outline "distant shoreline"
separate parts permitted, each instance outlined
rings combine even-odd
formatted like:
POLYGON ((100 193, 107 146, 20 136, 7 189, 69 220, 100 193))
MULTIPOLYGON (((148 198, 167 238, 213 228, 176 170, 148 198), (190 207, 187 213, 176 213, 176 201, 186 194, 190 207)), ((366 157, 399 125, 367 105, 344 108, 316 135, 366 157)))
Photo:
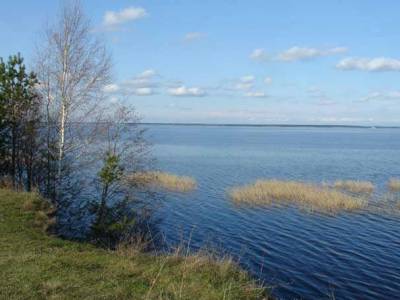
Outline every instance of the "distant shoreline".
POLYGON ((289 127, 298 128, 305 128, 303 127, 310 128, 355 128, 376 129, 380 129, 384 128, 391 129, 400 129, 400 126, 379 126, 357 125, 324 125, 302 124, 221 124, 215 123, 217 124, 211 123, 163 123, 143 122, 139 125, 150 125, 150 126, 154 125, 161 126, 202 126, 217 127, 215 126, 222 127, 276 127, 291 128, 289 127))

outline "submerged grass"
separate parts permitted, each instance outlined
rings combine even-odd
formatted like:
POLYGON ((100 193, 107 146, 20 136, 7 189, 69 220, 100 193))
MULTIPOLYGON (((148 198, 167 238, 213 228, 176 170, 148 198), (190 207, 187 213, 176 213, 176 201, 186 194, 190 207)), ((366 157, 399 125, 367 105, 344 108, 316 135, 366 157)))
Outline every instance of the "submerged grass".
POLYGON ((253 205, 266 205, 278 202, 283 203, 292 203, 311 210, 332 213, 336 213, 342 211, 351 211, 363 208, 365 204, 364 200, 327 187, 318 186, 313 184, 293 181, 267 180, 258 180, 255 183, 229 190, 229 194, 232 200, 237 203, 241 203, 253 205))
POLYGON ((365 193, 366 194, 370 194, 374 191, 375 187, 373 183, 368 181, 348 180, 339 180, 335 182, 334 182, 333 186, 334 188, 349 192, 356 194, 361 194, 365 193))
POLYGON ((400 178, 391 178, 388 183, 388 187, 390 191, 395 192, 396 192, 400 191, 400 178))
POLYGON ((157 171, 151 171, 147 172, 141 172, 130 175, 128 178, 129 181, 137 182, 144 185, 149 185, 175 192, 189 192, 195 189, 197 185, 196 181, 192 178, 187 176, 180 176, 169 173, 157 171))
POLYGON ((66 241, 45 233, 48 224, 53 222, 51 217, 47 217, 53 210, 35 194, 14 192, 0 188, 0 299, 263 299, 266 291, 250 279, 247 273, 241 270, 231 260, 216 260, 204 255, 161 255, 155 256, 122 246, 115 252, 96 248, 89 244, 66 241), (35 222, 38 217, 42 222, 35 222))

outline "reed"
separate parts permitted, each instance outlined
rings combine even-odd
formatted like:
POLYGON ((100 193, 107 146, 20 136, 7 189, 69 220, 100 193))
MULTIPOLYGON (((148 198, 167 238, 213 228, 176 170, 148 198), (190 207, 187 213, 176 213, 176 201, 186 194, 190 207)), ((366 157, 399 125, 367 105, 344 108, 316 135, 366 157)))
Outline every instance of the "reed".
POLYGON ((396 192, 400 191, 400 179, 398 178, 391 178, 388 183, 388 187, 390 191, 395 192, 396 192))
POLYGON ((334 182, 333 186, 334 188, 353 193, 357 194, 366 193, 364 194, 369 194, 373 192, 375 188, 374 184, 373 183, 368 181, 348 180, 339 180, 335 182, 334 182))
POLYGON ((229 194, 232 200, 237 203, 241 203, 253 205, 268 205, 274 203, 292 203, 314 211, 334 213, 342 211, 351 211, 360 209, 365 206, 365 201, 361 199, 327 187, 318 186, 313 184, 291 181, 269 180, 258 180, 255 183, 229 190, 229 194))
POLYGON ((157 171, 149 171, 147 172, 140 172, 133 174, 128 177, 128 182, 134 182, 137 184, 151 186, 164 189, 175 192, 189 192, 195 189, 197 185, 196 181, 192 178, 187 176, 180 176, 169 173, 157 171))

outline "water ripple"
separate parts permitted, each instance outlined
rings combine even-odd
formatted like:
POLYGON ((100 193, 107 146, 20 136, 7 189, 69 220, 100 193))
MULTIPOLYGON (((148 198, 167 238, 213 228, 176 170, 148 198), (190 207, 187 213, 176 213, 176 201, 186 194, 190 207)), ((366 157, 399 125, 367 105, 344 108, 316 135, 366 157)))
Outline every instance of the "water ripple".
MULTIPOLYGON (((176 173, 195 177, 198 182, 198 190, 188 195, 168 196, 160 214, 164 217, 161 226, 170 243, 178 243, 191 235, 191 246, 195 248, 210 242, 240 259, 240 263, 268 285, 273 287, 273 294, 279 299, 397 299, 400 291, 400 214, 393 214, 373 208, 359 213, 342 213, 335 216, 308 213, 293 207, 277 207, 253 208, 234 206, 227 197, 226 189, 233 186, 245 184, 260 178, 278 178, 319 182, 340 179, 372 180, 377 186, 377 194, 382 194, 389 177, 400 175, 400 130, 337 129, 227 128, 221 127, 187 128, 182 126, 160 127, 150 127, 160 168, 176 173)), ((377 201, 376 208, 382 205, 377 201)))

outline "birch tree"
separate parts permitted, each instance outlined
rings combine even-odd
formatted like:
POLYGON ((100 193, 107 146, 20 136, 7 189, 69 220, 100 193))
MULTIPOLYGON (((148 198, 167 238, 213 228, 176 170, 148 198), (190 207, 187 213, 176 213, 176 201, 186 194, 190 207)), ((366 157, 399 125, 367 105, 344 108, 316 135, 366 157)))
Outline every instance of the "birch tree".
POLYGON ((70 176, 72 165, 78 161, 90 143, 90 139, 102 114, 103 88, 110 81, 110 57, 103 43, 95 37, 89 21, 84 14, 79 1, 66 1, 63 6, 56 22, 45 30, 44 41, 38 51, 37 68, 40 89, 45 105, 42 112, 46 115, 47 125, 48 160, 52 159, 55 163, 49 163, 49 176, 54 176, 56 195, 59 194, 60 189, 66 179, 70 176))

